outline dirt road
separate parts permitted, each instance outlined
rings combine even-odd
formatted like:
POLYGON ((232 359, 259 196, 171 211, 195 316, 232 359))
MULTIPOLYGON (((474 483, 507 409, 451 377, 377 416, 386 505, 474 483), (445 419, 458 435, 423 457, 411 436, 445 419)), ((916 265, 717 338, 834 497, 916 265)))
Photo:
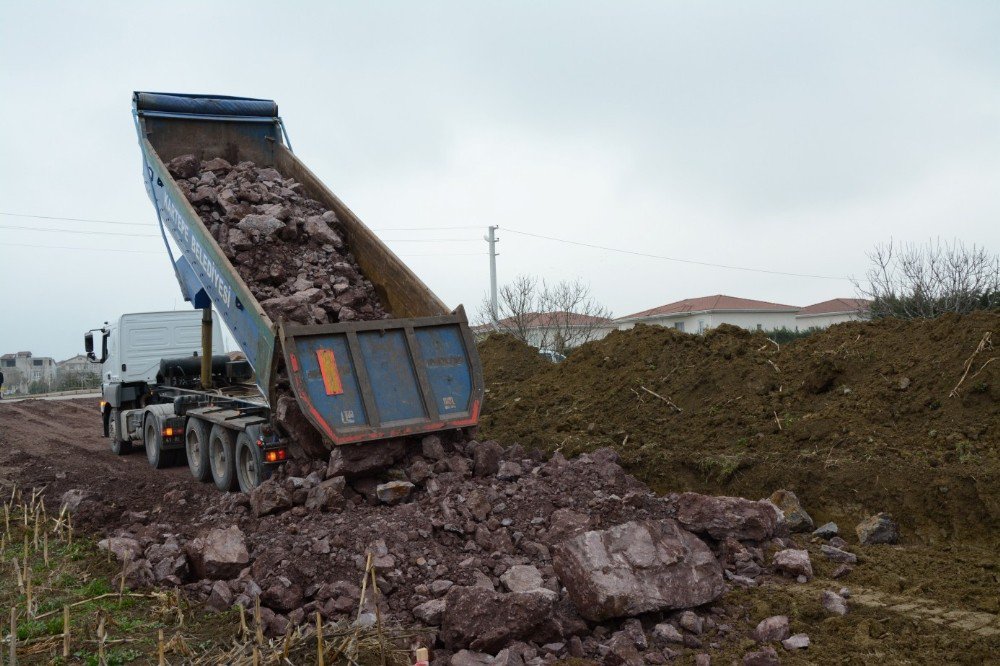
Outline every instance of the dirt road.
POLYGON ((199 506, 217 496, 216 488, 195 482, 185 467, 157 470, 150 467, 142 449, 125 456, 112 455, 107 439, 103 437, 96 398, 71 400, 30 400, 15 402, 0 401, 0 488, 8 489, 14 484, 24 487, 45 487, 50 506, 56 505, 63 492, 73 489, 82 489, 105 498, 105 510, 98 518, 106 522, 92 526, 102 533, 122 523, 124 512, 148 511, 164 504, 164 494, 179 487, 186 490, 185 514, 196 515, 199 506))

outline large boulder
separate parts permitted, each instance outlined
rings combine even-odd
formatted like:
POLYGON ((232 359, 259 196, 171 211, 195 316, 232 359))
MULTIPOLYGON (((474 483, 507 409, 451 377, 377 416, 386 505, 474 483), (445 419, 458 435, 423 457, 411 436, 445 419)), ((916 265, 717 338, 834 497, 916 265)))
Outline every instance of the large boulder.
POLYGON ((495 653, 515 641, 544 640, 552 611, 551 599, 542 594, 528 593, 500 593, 480 587, 456 587, 451 588, 446 597, 446 608, 442 621, 441 638, 449 650, 465 648, 477 651, 495 653))
POLYGON ((697 534, 706 534, 717 540, 723 540, 730 537, 740 541, 744 540, 763 541, 774 535, 777 526, 778 518, 774 505, 766 501, 752 501, 744 498, 708 496, 689 492, 685 492, 675 498, 676 520, 686 529, 697 534))
POLYGON ((598 622, 611 618, 632 616, 646 612, 694 607, 716 600, 725 591, 722 567, 705 543, 670 519, 655 521, 630 522, 601 531, 589 531, 556 546, 553 564, 560 580, 580 614, 587 619, 598 622))
POLYGON ((199 578, 216 580, 234 578, 249 562, 249 556, 243 532, 234 525, 224 529, 212 529, 204 535, 189 542, 186 546, 188 557, 195 572, 199 578))
POLYGON ((351 477, 381 470, 388 467, 401 458, 405 450, 403 442, 398 440, 392 440, 387 442, 380 442, 376 444, 362 444, 346 445, 335 447, 330 453, 327 470, 327 478, 342 476, 351 477))

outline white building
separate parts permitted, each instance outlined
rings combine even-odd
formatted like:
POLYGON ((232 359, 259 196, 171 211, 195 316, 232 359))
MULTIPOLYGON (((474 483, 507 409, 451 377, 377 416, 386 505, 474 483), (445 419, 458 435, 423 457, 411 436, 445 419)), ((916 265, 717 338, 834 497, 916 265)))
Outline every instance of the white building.
POLYGON ((797 324, 796 317, 800 310, 797 306, 787 305, 722 295, 715 295, 697 298, 686 299, 622 317, 614 321, 621 330, 632 328, 636 323, 664 326, 691 333, 701 333, 725 323, 746 329, 766 331, 784 328, 794 331, 797 324))
POLYGON ((516 317, 511 317, 500 320, 496 326, 489 324, 474 327, 473 331, 480 339, 494 332, 510 333, 524 340, 530 345, 540 349, 546 348, 559 351, 574 348, 588 342, 601 339, 617 327, 612 319, 568 312, 532 312, 516 317))
POLYGON ((19 393, 26 393, 32 383, 38 382, 48 387, 54 383, 56 378, 56 364, 53 358, 47 357, 33 357, 31 352, 27 351, 0 355, 0 370, 5 374, 5 390, 15 391, 19 393))
POLYGON ((849 321, 868 319, 870 301, 862 299, 836 298, 808 306, 801 309, 796 316, 796 326, 801 330, 807 330, 811 328, 825 328, 832 325, 849 321))

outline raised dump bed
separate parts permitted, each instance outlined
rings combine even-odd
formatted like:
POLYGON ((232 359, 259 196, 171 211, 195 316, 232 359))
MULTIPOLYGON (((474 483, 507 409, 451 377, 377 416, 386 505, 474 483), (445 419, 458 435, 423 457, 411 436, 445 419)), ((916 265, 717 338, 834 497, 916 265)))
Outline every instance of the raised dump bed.
POLYGON ((256 373, 256 382, 274 409, 288 384, 301 412, 328 446, 388 439, 477 425, 484 392, 481 366, 463 307, 451 310, 292 153, 275 101, 245 98, 136 92, 132 99, 147 191, 155 206, 162 228, 179 247, 180 257, 170 256, 186 299, 197 308, 216 307, 256 373), (183 155, 193 155, 199 160, 222 158, 234 165, 247 160, 300 182, 304 194, 335 213, 345 240, 363 276, 370 281, 390 319, 306 325, 270 318, 169 171, 166 164, 183 155))

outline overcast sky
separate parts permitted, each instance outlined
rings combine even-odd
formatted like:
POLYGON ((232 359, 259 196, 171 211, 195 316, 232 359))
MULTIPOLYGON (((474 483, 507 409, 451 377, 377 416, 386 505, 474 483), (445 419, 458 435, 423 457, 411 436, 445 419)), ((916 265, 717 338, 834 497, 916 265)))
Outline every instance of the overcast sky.
POLYGON ((129 99, 133 90, 227 94, 275 98, 297 154, 372 228, 470 226, 474 229, 378 231, 444 301, 475 311, 489 284, 484 228, 500 225, 500 281, 528 272, 551 280, 581 277, 617 316, 688 297, 719 293, 800 305, 855 293, 849 280, 795 277, 700 266, 584 248, 516 234, 525 232, 689 260, 793 273, 845 277, 864 273, 868 248, 891 237, 912 242, 939 236, 1000 248, 1000 3, 992 2, 509 2, 218 2, 122 3, 6 2, 0 5, 0 212, 145 223, 149 228, 0 215, 0 353, 25 350, 62 359, 82 350, 82 332, 124 312, 185 308, 160 239, 103 233, 154 234, 155 214, 143 187, 129 99))

